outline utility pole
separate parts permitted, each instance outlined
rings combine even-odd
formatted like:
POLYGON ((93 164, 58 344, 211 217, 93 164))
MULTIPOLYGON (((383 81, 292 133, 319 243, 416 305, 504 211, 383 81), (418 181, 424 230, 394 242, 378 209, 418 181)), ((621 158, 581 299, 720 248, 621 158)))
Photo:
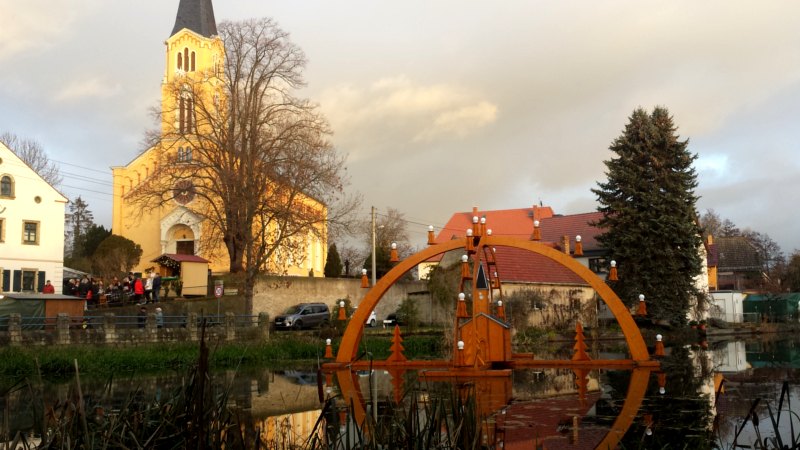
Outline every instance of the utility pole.
POLYGON ((376 243, 375 212, 375 208, 373 205, 372 210, 372 268, 371 266, 372 272, 372 286, 375 286, 376 282, 376 243))

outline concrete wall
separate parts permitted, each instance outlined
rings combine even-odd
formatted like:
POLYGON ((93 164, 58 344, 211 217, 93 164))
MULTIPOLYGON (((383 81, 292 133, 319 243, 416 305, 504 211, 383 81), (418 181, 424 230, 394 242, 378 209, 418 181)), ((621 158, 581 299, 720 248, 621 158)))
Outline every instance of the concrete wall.
MULTIPOLYGON (((22 327, 20 314, 10 314, 7 331, 0 331, 0 345, 5 346, 88 346, 132 347, 167 342, 197 342, 203 333, 198 324, 198 314, 191 313, 186 320, 165 318, 163 328, 158 328, 156 314, 150 313, 140 329, 137 318, 117 317, 112 313, 106 313, 99 319, 93 319, 90 324, 91 328, 82 328, 81 323, 71 320, 67 314, 58 314, 55 327, 43 330, 27 330, 22 327)), ((207 341, 229 342, 245 342, 268 339, 271 322, 268 314, 261 314, 257 319, 237 317, 228 311, 225 316, 206 328, 205 337, 207 341), (249 324, 237 324, 236 321, 249 321, 249 324)))
MULTIPOLYGON (((354 306, 358 306, 368 290, 361 287, 361 279, 325 278, 263 276, 258 278, 255 288, 254 301, 254 314, 265 312, 274 317, 293 305, 300 303, 321 302, 332 308, 338 300, 348 298, 354 306)), ((423 322, 425 322, 424 306, 430 297, 427 291, 427 283, 420 281, 403 281, 397 283, 389 289, 375 309, 377 319, 379 323, 389 314, 394 313, 403 299, 415 292, 421 312, 423 322)))

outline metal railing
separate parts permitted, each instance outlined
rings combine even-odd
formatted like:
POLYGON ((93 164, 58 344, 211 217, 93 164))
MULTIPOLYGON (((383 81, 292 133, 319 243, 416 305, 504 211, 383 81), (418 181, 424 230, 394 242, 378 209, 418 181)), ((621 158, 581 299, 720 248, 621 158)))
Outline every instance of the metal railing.
MULTIPOLYGON (((91 316, 68 316, 68 325, 70 329, 81 328, 85 329, 102 328, 105 324, 106 316, 93 315, 91 316)), ((52 329, 58 325, 58 317, 34 317, 20 317, 20 325, 22 329, 34 327, 45 327, 52 329)), ((114 326, 124 326, 129 325, 145 326, 148 322, 147 316, 122 316, 114 315, 114 326)), ((226 322, 226 315, 197 315, 195 326, 200 327, 205 322, 206 326, 224 326, 226 322)), ((155 322, 160 326, 185 327, 189 324, 190 315, 178 315, 176 316, 161 316, 161 323, 155 322)), ((259 315, 234 315, 233 325, 241 324, 256 325, 260 324, 261 320, 259 315)), ((10 316, 0 317, 0 331, 7 331, 9 327, 10 316)))

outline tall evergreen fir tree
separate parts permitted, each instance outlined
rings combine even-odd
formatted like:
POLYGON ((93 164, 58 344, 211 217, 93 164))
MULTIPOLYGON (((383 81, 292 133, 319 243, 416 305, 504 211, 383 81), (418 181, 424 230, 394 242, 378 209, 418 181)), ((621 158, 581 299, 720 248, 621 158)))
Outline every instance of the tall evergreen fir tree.
POLYGON ((330 278, 337 278, 342 276, 343 267, 340 256, 337 249, 336 244, 331 244, 329 248, 324 269, 324 276, 330 278))
POLYGON ((603 218, 595 224, 605 231, 597 237, 600 244, 609 251, 610 258, 617 261, 619 281, 609 283, 621 300, 631 307, 636 302, 639 294, 646 295, 648 315, 653 319, 669 321, 676 324, 685 324, 688 310, 696 303, 699 293, 694 280, 702 272, 702 262, 699 250, 702 244, 700 227, 696 221, 696 197, 697 175, 692 165, 697 156, 688 151, 688 140, 679 141, 678 131, 665 107, 656 107, 651 114, 640 108, 634 111, 622 135, 613 142, 610 149, 616 156, 606 162, 608 180, 592 190, 598 197, 603 218))
POLYGON ((64 253, 66 257, 73 257, 75 258, 84 256, 84 252, 83 247, 86 234, 93 224, 93 216, 92 212, 88 210, 88 205, 79 195, 76 199, 69 202, 69 211, 65 216, 65 249, 64 253))

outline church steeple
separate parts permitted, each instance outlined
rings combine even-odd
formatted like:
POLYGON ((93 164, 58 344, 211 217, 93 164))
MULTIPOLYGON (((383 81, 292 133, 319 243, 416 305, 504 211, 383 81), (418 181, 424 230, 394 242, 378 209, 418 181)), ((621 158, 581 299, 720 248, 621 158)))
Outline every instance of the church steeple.
POLYGON ((186 28, 205 37, 209 38, 217 34, 216 24, 212 4, 212 0, 180 0, 178 10, 174 27, 170 36, 174 35, 181 30, 186 28))

